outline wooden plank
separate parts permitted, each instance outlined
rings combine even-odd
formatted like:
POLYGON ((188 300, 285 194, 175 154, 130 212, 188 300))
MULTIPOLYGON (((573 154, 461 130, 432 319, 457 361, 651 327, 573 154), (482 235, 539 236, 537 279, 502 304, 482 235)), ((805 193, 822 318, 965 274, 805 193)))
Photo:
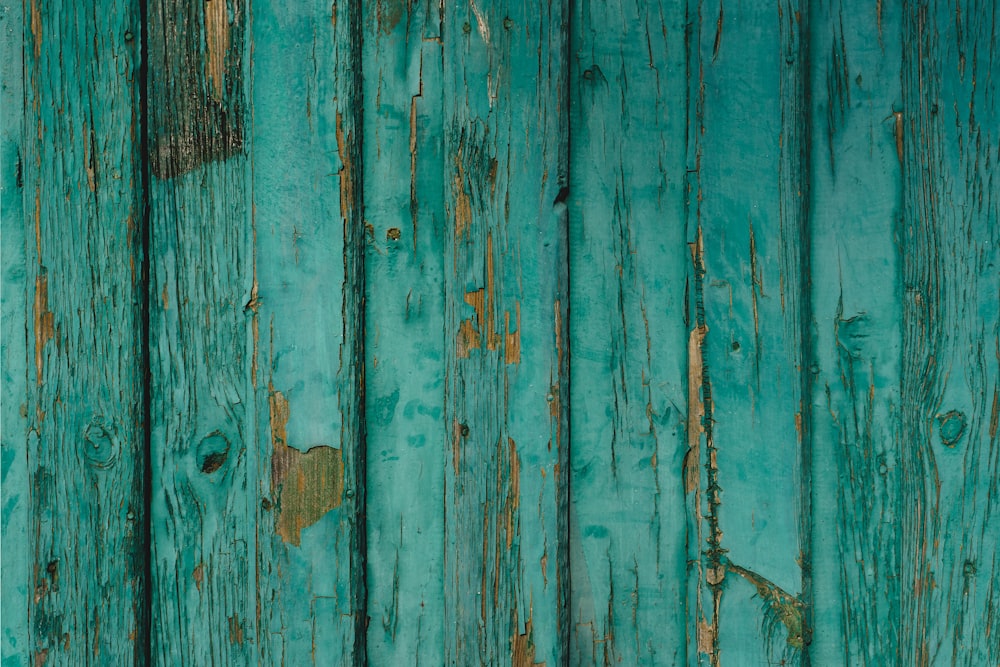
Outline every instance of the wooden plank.
POLYGON ((811 243, 812 300, 815 325, 812 401, 813 411, 813 559, 815 628, 810 653, 813 664, 878 665, 899 664, 899 600, 902 596, 897 527, 909 509, 899 501, 900 458, 907 447, 900 440, 900 367, 902 303, 899 225, 902 201, 902 172, 896 144, 894 110, 900 110, 901 14, 897 6, 834 0, 812 6, 812 50, 813 136, 811 243))
MULTIPOLYGON (((26 239, 29 224, 24 214, 22 151, 26 111, 24 100, 24 2, 4 0, 0 4, 0 154, 0 267, 0 399, 0 544, 28 545, 30 482, 25 444, 28 427, 25 399, 27 395, 27 298, 26 239)), ((30 658, 28 613, 31 556, 24 547, 0 550, 0 654, 4 667, 27 667, 30 658)))
POLYGON ((571 246, 572 450, 572 627, 570 665, 686 665, 685 575, 687 564, 682 467, 685 447, 686 373, 685 283, 688 258, 685 242, 684 201, 687 79, 685 37, 686 2, 634 1, 618 3, 582 2, 574 12, 571 90, 570 209, 574 232, 571 246))
POLYGON ((251 40, 253 45, 252 84, 253 129, 250 150, 253 190, 254 270, 250 305, 252 372, 256 398, 256 455, 251 469, 257 510, 256 600, 260 625, 257 640, 260 663, 278 665, 364 664, 364 524, 359 515, 364 502, 362 431, 363 363, 360 349, 364 328, 363 224, 361 215, 360 22, 358 3, 298 2, 263 2, 254 4, 251 40))
POLYGON ((445 478, 445 663, 450 664, 561 664, 566 658, 566 502, 567 460, 566 309, 566 100, 565 7, 552 4, 537 8, 505 2, 482 4, 473 1, 444 7, 444 112, 446 207, 449 230, 446 240, 446 420, 450 439, 445 478))
POLYGON ((808 479, 802 475, 808 454, 808 403, 803 393, 803 324, 809 317, 805 227, 808 197, 808 150, 804 85, 808 58, 800 37, 807 33, 807 16, 794 1, 776 4, 698 3, 692 10, 698 18, 689 69, 692 91, 690 138, 689 240, 692 251, 690 324, 687 489, 689 495, 691 576, 689 662, 715 666, 734 658, 746 665, 798 660, 807 637, 808 561, 808 479))
MULTIPOLYGON (((27 636, 5 638, 5 652, 12 663, 42 665, 129 664, 142 660, 146 638, 141 625, 144 591, 142 351, 141 218, 137 103, 139 50, 135 33, 138 13, 132 3, 108 1, 89 6, 36 0, 23 6, 23 100, 5 99, 5 115, 23 104, 23 134, 5 136, 5 180, 9 157, 18 156, 14 188, 5 183, 4 256, 15 258, 5 270, 5 289, 17 289, 18 321, 27 315, 27 348, 21 341, 4 352, 26 354, 5 359, 5 372, 20 375, 9 389, 24 393, 4 396, 5 409, 23 410, 26 421, 4 417, 5 460, 27 478, 11 481, 24 498, 4 500, 25 503, 27 522, 21 550, 4 540, 4 579, 11 575, 23 608, 10 607, 5 583, 4 616, 28 614, 10 627, 28 628, 27 636), (6 208, 6 200, 22 195, 23 203, 6 208), (7 571, 11 557, 27 561, 7 571), (15 639, 14 654, 6 653, 15 639)), ((21 66, 5 57, 5 65, 21 66)))
POLYGON ((248 664, 252 656, 256 607, 252 564, 256 507, 248 487, 249 460, 253 455, 253 399, 249 373, 251 346, 244 306, 250 301, 251 273, 247 165, 243 152, 247 126, 244 44, 247 24, 246 7, 241 2, 156 0, 148 8, 148 91, 150 164, 149 209, 152 519, 152 659, 159 664, 248 664))
POLYGON ((445 224, 442 119, 442 48, 438 5, 434 2, 408 3, 389 1, 364 4, 365 154, 364 194, 369 235, 366 262, 366 367, 368 579, 368 658, 371 665, 444 665, 444 474, 442 446, 450 440, 444 414, 444 247, 448 236, 445 224))
POLYGON ((902 316, 902 355, 898 475, 900 500, 898 557, 901 593, 898 654, 903 664, 984 665, 1000 662, 1000 605, 997 587, 1000 575, 1000 521, 995 513, 1000 475, 1000 449, 997 442, 1000 383, 1000 270, 1000 195, 997 159, 1000 119, 997 7, 993 2, 969 1, 946 7, 922 2, 905 5, 902 21, 903 67, 898 146, 902 156, 903 188, 901 242, 902 316))

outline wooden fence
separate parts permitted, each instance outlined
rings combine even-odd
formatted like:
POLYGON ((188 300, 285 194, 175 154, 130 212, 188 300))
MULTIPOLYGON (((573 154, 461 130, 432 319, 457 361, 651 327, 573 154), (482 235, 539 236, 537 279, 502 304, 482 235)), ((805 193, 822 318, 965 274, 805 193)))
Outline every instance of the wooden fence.
POLYGON ((0 0, 2 43, 2 666, 103 665, 871 665, 1000 665, 1000 42, 993 0, 574 0, 556 3, 501 0, 0 0))

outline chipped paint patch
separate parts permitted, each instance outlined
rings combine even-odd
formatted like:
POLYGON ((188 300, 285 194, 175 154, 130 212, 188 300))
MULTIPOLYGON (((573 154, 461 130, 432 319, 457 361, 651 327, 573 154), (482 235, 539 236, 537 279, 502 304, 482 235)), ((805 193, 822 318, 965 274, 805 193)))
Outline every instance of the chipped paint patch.
POLYGON ((694 491, 698 488, 700 473, 700 447, 701 437, 704 432, 703 422, 704 414, 704 404, 700 396, 703 374, 703 342, 708 329, 707 326, 697 326, 690 332, 688 346, 688 356, 689 360, 688 375, 689 408, 687 424, 688 450, 687 459, 685 463, 685 489, 688 494, 694 491))
MULTIPOLYGON (((535 662, 535 647, 532 634, 532 622, 529 618, 525 625, 525 630, 523 634, 515 634, 511 639, 512 649, 511 663, 512 667, 545 667, 546 662, 535 662)), ((515 627, 517 626, 515 614, 515 627)))
POLYGON ((338 152, 342 165, 340 172, 340 206, 341 216, 346 219, 353 208, 354 202, 353 161, 349 146, 353 137, 349 131, 345 137, 342 113, 337 112, 335 125, 338 152))
POLYGON ((39 386, 43 381, 43 362, 44 348, 54 335, 54 320, 53 315, 48 306, 48 296, 47 273, 43 267, 36 278, 34 309, 34 321, 36 374, 36 380, 39 386))
POLYGON ((273 448, 271 490, 278 499, 276 518, 276 530, 284 542, 299 546, 303 529, 314 524, 328 512, 340 506, 344 491, 344 468, 342 450, 323 445, 313 447, 304 452, 288 446, 286 440, 287 423, 290 414, 288 401, 281 392, 274 391, 272 384, 269 398, 270 408, 271 440, 273 448))
POLYGON ((485 348, 490 351, 498 351, 503 341, 505 364, 520 364, 521 352, 520 325, 520 303, 515 300, 514 307, 515 330, 511 331, 510 311, 504 311, 504 319, 505 327, 503 335, 496 328, 496 287, 492 235, 488 233, 486 247, 486 287, 466 292, 464 302, 475 310, 474 318, 466 318, 460 323, 456 343, 456 353, 459 358, 468 358, 471 350, 485 348))
POLYGON ((218 101, 222 100, 224 88, 225 57, 229 47, 230 36, 227 15, 226 0, 205 0, 204 7, 205 31, 207 57, 205 65, 206 69, 206 75, 211 84, 213 97, 218 101))
POLYGON ((714 623, 710 624, 704 620, 698 620, 697 635, 698 649, 700 653, 709 654, 713 653, 716 637, 716 629, 714 623))

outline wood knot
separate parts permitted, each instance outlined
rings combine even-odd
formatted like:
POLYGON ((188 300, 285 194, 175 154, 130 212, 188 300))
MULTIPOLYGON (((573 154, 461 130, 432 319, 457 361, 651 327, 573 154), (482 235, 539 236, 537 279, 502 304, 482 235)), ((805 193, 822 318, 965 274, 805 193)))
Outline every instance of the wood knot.
POLYGON ((87 464, 93 468, 103 470, 113 467, 118 460, 120 449, 120 444, 114 424, 102 416, 94 416, 84 431, 84 458, 87 464))
POLYGON ((963 412, 953 410, 937 417, 940 438, 943 444, 948 447, 954 447, 962 437, 964 433, 966 425, 966 419, 963 412))

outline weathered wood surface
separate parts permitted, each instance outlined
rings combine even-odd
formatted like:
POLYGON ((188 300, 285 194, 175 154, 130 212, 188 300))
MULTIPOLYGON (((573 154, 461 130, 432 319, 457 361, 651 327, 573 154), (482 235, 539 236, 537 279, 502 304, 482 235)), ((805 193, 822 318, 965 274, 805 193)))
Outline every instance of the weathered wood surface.
POLYGON ((136 8, 128 2, 103 2, 91 7, 38 1, 16 8, 4 5, 4 45, 4 373, 13 379, 3 397, 4 535, 4 664, 68 665, 130 663, 143 655, 144 546, 141 453, 143 448, 141 310, 143 288, 140 250, 141 208, 139 170, 136 8))
POLYGON ((244 149, 249 119, 245 64, 248 17, 244 3, 234 3, 230 19, 226 3, 161 0, 149 4, 148 17, 149 200, 151 444, 152 494, 151 509, 152 659, 158 664, 243 664, 252 656, 256 610, 254 564, 256 478, 248 478, 255 426, 250 371, 252 349, 245 307, 251 298, 252 265, 248 170, 244 149))
POLYGON ((365 127, 364 178, 365 218, 367 227, 365 349, 368 494, 366 509, 368 532, 368 616, 367 653, 370 664, 445 665, 444 582, 444 483, 451 432, 445 423, 444 248, 449 234, 444 209, 445 176, 442 107, 443 48, 438 4, 431 2, 406 3, 395 0, 365 3, 363 10, 365 127))
POLYGON ((444 102, 443 121, 447 233, 445 237, 445 415, 451 456, 445 459, 445 663, 450 664, 559 664, 566 659, 567 610, 566 541, 568 471, 567 310, 569 306, 566 275, 567 113, 565 5, 552 3, 531 7, 508 2, 479 3, 445 5, 443 13, 444 102))
POLYGON ((371 1, 328 4, 207 0, 103 1, 98 8, 41 0, 0 4, 2 282, 2 664, 37 664, 990 665, 1000 663, 999 544, 1000 238, 996 7, 984 0, 896 5, 869 0, 789 0, 768 4, 668 0, 542 4, 371 1))
POLYGON ((807 16, 796 2, 772 4, 699 4, 695 40, 689 52, 690 104, 688 239, 691 248, 688 437, 690 443, 685 482, 692 522, 688 542, 692 564, 689 662, 700 664, 766 664, 797 659, 807 639, 804 598, 808 559, 808 411, 803 389, 804 335, 809 323, 809 281, 803 255, 809 246, 805 231, 809 197, 805 88, 807 16))
POLYGON ((687 121, 684 2, 584 2, 575 7, 572 34, 570 181, 572 406, 571 549, 571 665, 685 665, 685 520, 682 472, 685 441, 686 370, 685 283, 688 255, 685 240, 684 199, 687 121))

